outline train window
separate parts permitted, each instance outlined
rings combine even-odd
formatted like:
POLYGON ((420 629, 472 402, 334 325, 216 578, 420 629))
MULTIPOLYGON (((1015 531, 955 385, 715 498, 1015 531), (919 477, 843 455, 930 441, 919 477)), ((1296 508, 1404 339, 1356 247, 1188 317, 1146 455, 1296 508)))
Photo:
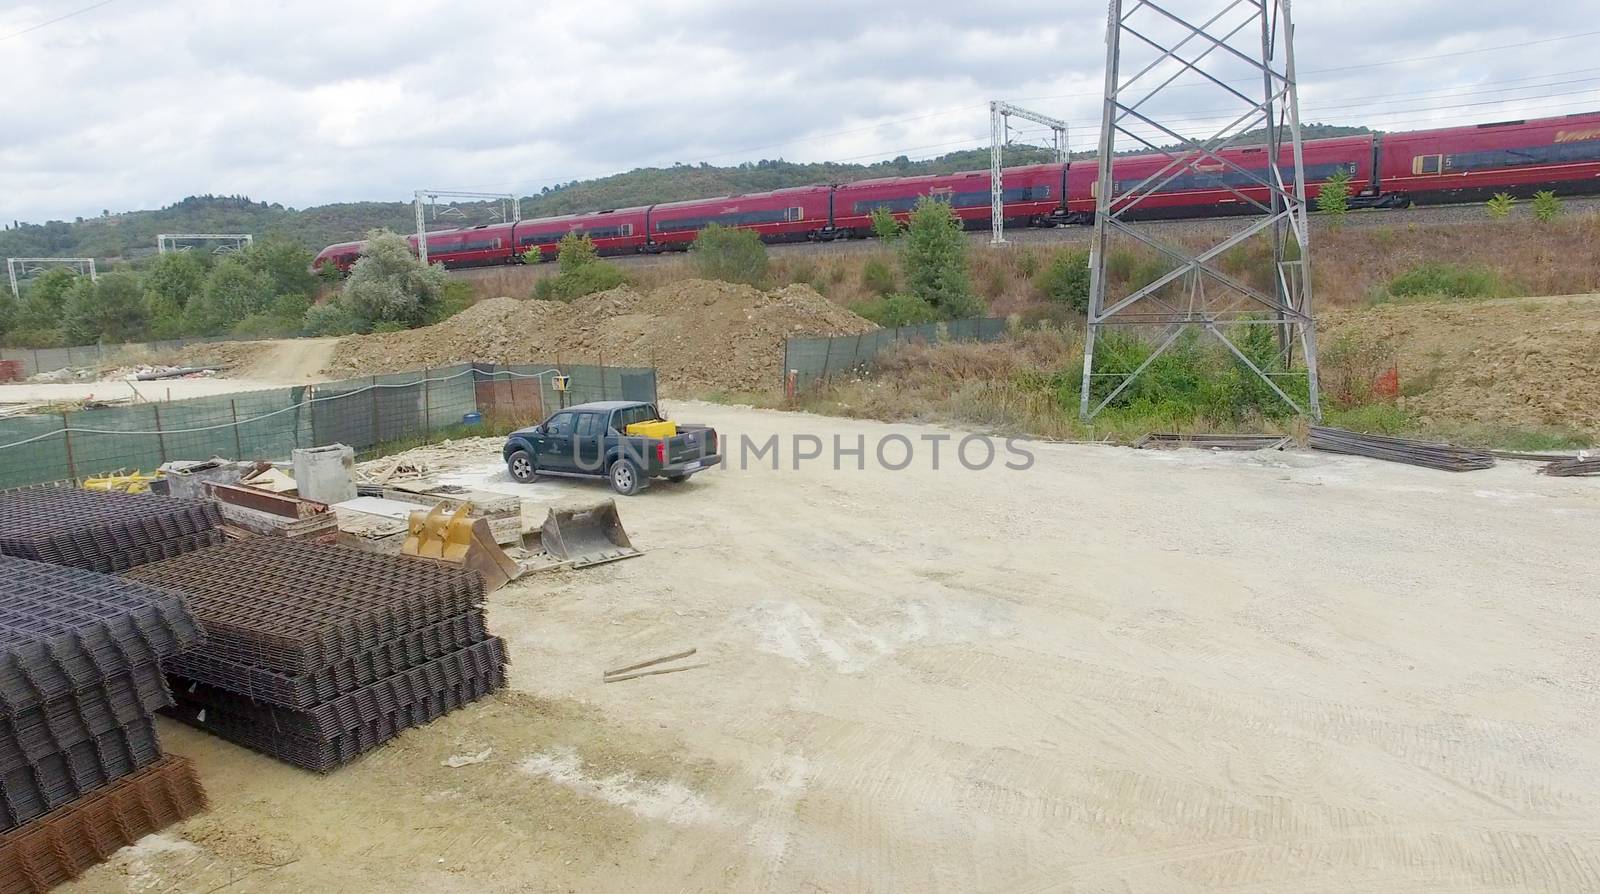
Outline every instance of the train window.
POLYGON ((622 225, 618 228, 621 236, 626 237, 631 237, 633 234, 633 228, 631 223, 622 225))
POLYGON ((1414 175, 1437 174, 1442 172, 1442 155, 1434 155, 1418 156, 1413 158, 1413 171, 1414 175))
POLYGON ((792 207, 787 210, 787 221, 801 221, 804 217, 804 209, 801 207, 792 207))

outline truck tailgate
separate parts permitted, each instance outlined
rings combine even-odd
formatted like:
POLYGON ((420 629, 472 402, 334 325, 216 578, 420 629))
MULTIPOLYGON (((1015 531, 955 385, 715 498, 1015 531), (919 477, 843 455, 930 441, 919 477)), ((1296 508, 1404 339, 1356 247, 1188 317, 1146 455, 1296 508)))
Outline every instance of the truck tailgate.
POLYGON ((708 427, 694 427, 680 426, 680 434, 666 440, 666 464, 678 464, 718 453, 718 440, 716 431, 708 427))

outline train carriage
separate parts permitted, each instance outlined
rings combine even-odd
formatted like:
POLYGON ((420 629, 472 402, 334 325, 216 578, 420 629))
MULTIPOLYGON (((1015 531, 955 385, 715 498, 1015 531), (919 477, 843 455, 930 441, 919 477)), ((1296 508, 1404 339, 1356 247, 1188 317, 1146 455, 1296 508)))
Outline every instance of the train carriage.
MULTIPOLYGON (((911 177, 881 178, 844 184, 834 189, 834 227, 840 231, 861 236, 871 232, 871 214, 879 208, 889 210, 901 221, 907 220, 921 197, 930 196, 949 203, 956 216, 969 228, 977 228, 991 220, 992 192, 989 173, 985 171, 911 177)), ((1061 207, 1065 188, 1064 166, 1059 163, 1006 168, 1002 173, 1003 204, 1006 220, 1047 224, 1061 207)))
POLYGON ((754 230, 767 242, 790 242, 816 239, 829 225, 831 187, 814 186, 785 189, 775 191, 653 205, 648 211, 649 241, 646 251, 685 250, 701 230, 714 223, 722 226, 754 230))
POLYGON ((646 242, 646 219, 648 208, 635 207, 523 221, 518 224, 515 231, 516 252, 519 257, 536 248, 544 260, 555 258, 561 239, 570 233, 589 236, 600 255, 607 256, 636 253, 646 242))
POLYGON ((1544 188, 1563 193, 1600 192, 1600 114, 1585 113, 1552 118, 1512 121, 1388 135, 1381 138, 1379 172, 1383 190, 1418 202, 1483 199, 1499 191, 1524 196, 1544 188))
MULTIPOLYGON (((481 225, 464 229, 431 232, 426 235, 430 263, 440 263, 448 269, 509 263, 512 259, 513 241, 511 223, 481 225)), ((416 238, 413 234, 408 240, 416 251, 416 238)))
MULTIPOLYGON (((1199 216, 1257 211, 1252 201, 1270 205, 1270 190, 1260 182, 1270 180, 1266 146, 1230 147, 1215 153, 1224 160, 1208 157, 1166 171, 1173 157, 1153 153, 1119 157, 1112 166, 1116 194, 1120 196, 1151 182, 1160 185, 1156 192, 1141 200, 1124 215, 1129 218, 1199 216)), ((1350 176, 1352 196, 1375 196, 1378 190, 1372 176, 1374 169, 1373 136, 1363 135, 1305 142, 1302 151, 1308 199, 1319 195, 1322 184, 1341 171, 1350 176)), ((1069 196, 1068 209, 1075 219, 1093 219, 1098 191, 1098 164, 1092 159, 1074 163, 1068 175, 1069 196)), ((1291 148, 1282 147, 1278 161, 1286 180, 1292 182, 1294 161, 1291 148)))

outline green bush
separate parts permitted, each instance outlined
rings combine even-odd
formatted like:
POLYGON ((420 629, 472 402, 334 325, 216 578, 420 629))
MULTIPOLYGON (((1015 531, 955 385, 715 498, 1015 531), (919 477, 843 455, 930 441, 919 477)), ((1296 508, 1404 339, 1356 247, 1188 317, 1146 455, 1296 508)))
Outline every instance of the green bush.
POLYGON ((304 318, 304 328, 309 334, 321 336, 336 336, 371 331, 371 324, 359 319, 344 302, 336 299, 309 307, 304 318))
POLYGON ((1494 194, 1486 203, 1486 208, 1490 217, 1496 219, 1505 219, 1510 213, 1514 204, 1514 200, 1510 194, 1503 192, 1494 194))
POLYGON ((535 283, 531 296, 538 300, 552 300, 569 302, 579 297, 615 288, 627 283, 627 276, 613 264, 598 262, 560 273, 555 276, 542 278, 535 283))
POLYGON ((206 278, 200 294, 183 306, 187 331, 195 334, 210 335, 222 334, 245 317, 265 311, 274 298, 272 280, 268 274, 250 269, 240 258, 229 256, 216 263, 206 278))
POLYGON ((690 262, 697 275, 703 278, 760 286, 766 282, 769 268, 767 249, 755 231, 711 224, 700 231, 690 248, 690 262))
POLYGON ((340 294, 334 301, 308 309, 307 329, 331 333, 330 328, 354 327, 352 331, 369 332, 380 323, 395 323, 407 328, 422 325, 433 319, 444 293, 446 274, 441 265, 425 265, 412 253, 406 239, 388 230, 376 230, 368 234, 367 243, 344 283, 340 294), (330 305, 337 305, 337 310, 322 310, 330 305))
MULTIPOLYGON (((1181 334, 1176 343, 1154 360, 1111 404, 1108 411, 1130 418, 1142 418, 1177 425, 1204 419, 1219 422, 1241 423, 1256 416, 1285 417, 1294 412, 1258 375, 1218 342, 1193 329, 1181 334)), ((1139 367, 1155 349, 1153 344, 1122 333, 1105 333, 1096 348, 1091 403, 1097 403, 1111 393, 1129 372, 1139 367)), ((1227 333, 1232 343, 1260 369, 1274 371, 1277 356, 1273 326, 1242 322, 1227 333)), ((1065 406, 1076 407, 1080 382, 1076 373, 1068 369, 1058 379, 1057 399, 1065 406)), ((1277 377, 1278 385, 1305 407, 1307 386, 1303 375, 1277 377)))
POLYGON ((1086 251, 1069 249, 1056 253, 1046 268, 1038 274, 1034 281, 1035 287, 1041 295, 1051 301, 1067 305, 1078 311, 1087 311, 1090 289, 1089 255, 1086 251))
POLYGON ((569 302, 579 297, 617 287, 627 282, 627 276, 614 265, 600 260, 594 242, 585 234, 568 234, 561 241, 558 257, 559 273, 545 277, 535 283, 531 295, 538 300, 553 300, 569 302))
POLYGON ((905 294, 893 294, 850 306, 853 312, 885 328, 937 321, 942 318, 930 305, 913 295, 905 294))
POLYGON ((1351 174, 1342 168, 1324 182, 1319 191, 1316 204, 1318 210, 1329 215, 1336 226, 1343 220, 1349 209, 1351 174))
POLYGON ((889 295, 898 289, 898 280, 892 265, 884 259, 874 257, 867 260, 862 269, 862 286, 880 296, 889 295))
POLYGON ((1411 269, 1393 279, 1387 288, 1387 296, 1391 298, 1416 300, 1430 298, 1467 299, 1493 297, 1499 289, 1496 273, 1484 268, 1466 267, 1440 262, 1428 262, 1411 269))
POLYGON ((80 277, 73 271, 59 266, 46 271, 26 286, 18 308, 16 325, 18 329, 37 330, 51 330, 59 326, 68 294, 80 277))
POLYGON ((100 276, 96 282, 81 278, 69 292, 62 316, 62 328, 69 344, 86 344, 98 342, 119 343, 137 340, 145 330, 145 305, 139 278, 131 272, 120 270, 100 276))
POLYGON ((1532 210, 1536 219, 1542 222, 1548 222, 1558 216, 1561 210, 1561 201, 1552 190, 1542 190, 1534 194, 1532 201, 1532 210))
POLYGON ((882 206, 874 207, 870 214, 872 232, 878 238, 886 242, 896 240, 904 234, 904 230, 893 212, 889 208, 882 206))
POLYGON ((909 293, 929 305, 941 319, 954 319, 978 316, 985 311, 984 305, 974 292, 968 266, 966 241, 959 222, 947 203, 925 196, 920 199, 912 215, 906 237, 901 246, 901 261, 909 293))

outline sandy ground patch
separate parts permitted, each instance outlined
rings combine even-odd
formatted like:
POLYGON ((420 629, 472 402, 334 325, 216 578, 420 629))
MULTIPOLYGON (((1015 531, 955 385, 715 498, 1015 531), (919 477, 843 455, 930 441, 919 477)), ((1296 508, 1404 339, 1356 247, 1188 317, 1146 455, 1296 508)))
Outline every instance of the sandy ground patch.
MULTIPOLYGON (((781 467, 731 468, 620 501, 641 558, 529 580, 493 594, 489 618, 513 656, 509 691, 438 721, 325 778, 294 770, 188 729, 162 724, 168 749, 195 758, 215 806, 64 891, 549 891, 1572 891, 1600 889, 1600 645, 1593 534, 1600 522, 1600 489, 1593 480, 1544 478, 1520 463, 1459 475, 1358 459, 1292 452, 1237 455, 1033 443, 1029 471, 963 469, 946 441, 937 472, 922 437, 947 430, 694 404, 671 404, 676 417, 716 424, 727 439, 780 437, 781 467), (693 645, 709 667, 607 686, 601 669, 693 645), (868 448, 864 471, 813 461, 792 469, 788 437, 808 434, 868 448), (885 434, 909 438, 917 457, 904 472, 880 469, 873 448, 885 434)), ((532 518, 546 501, 606 498, 602 485, 544 482, 524 491, 532 518)), ((515 491, 493 455, 461 453, 457 476, 515 491)))

